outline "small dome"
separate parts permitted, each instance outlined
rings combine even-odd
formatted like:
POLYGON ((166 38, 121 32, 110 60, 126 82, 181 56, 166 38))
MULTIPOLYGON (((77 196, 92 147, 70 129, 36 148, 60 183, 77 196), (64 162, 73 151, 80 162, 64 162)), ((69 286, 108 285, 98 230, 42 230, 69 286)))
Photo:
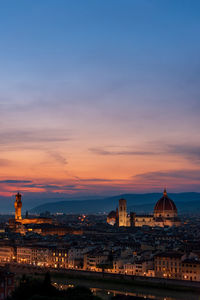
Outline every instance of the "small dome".
POLYGON ((110 225, 114 226, 116 224, 117 220, 117 212, 116 211, 112 211, 108 214, 107 219, 107 223, 110 225))
POLYGON ((162 198, 159 199, 156 204, 154 208, 154 213, 169 211, 171 211, 177 213, 177 209, 175 203, 169 198, 167 194, 166 190, 165 188, 162 198))
POLYGON ((116 211, 112 211, 108 214, 107 218, 111 218, 109 219, 113 218, 116 218, 116 211))

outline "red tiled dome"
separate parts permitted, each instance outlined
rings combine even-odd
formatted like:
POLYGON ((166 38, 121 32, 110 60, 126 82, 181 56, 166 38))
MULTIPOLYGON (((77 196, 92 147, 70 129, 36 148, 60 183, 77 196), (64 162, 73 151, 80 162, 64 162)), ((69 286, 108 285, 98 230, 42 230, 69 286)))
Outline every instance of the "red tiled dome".
POLYGON ((166 190, 164 190, 163 197, 158 200, 154 208, 154 212, 160 212, 169 211, 173 211, 177 213, 177 209, 175 204, 168 196, 166 190))

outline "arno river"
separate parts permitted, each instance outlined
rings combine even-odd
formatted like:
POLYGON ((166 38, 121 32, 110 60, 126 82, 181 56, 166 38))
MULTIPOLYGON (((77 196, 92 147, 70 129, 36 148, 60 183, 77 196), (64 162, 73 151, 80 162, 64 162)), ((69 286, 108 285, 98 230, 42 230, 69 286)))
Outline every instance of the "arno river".
POLYGON ((101 282, 91 280, 87 280, 81 279, 82 280, 72 279, 61 279, 55 278, 51 280, 56 286, 62 289, 79 285, 85 286, 91 289, 94 294, 99 296, 103 299, 107 300, 111 298, 111 296, 118 295, 116 294, 121 294, 133 296, 137 296, 157 300, 196 300, 200 300, 200 294, 188 292, 175 291, 173 290, 157 289, 148 287, 148 288, 143 287, 133 286, 121 284, 101 282))
MULTIPOLYGON (((51 281, 57 288, 65 289, 69 287, 78 286, 83 286, 87 287, 91 289, 93 293, 99 296, 105 300, 109 300, 113 296, 119 294, 135 296, 157 300, 200 300, 200 293, 181 291, 172 290, 168 289, 163 289, 140 286, 135 286, 130 284, 122 284, 113 282, 104 282, 93 279, 92 280, 86 279, 76 279, 68 278, 62 274, 60 277, 58 273, 54 276, 52 272, 51 277, 51 281)), ((37 278, 44 278, 45 271, 36 275, 36 269, 31 266, 11 265, 9 266, 12 267, 12 272, 16 273, 16 279, 18 282, 23 274, 29 275, 35 273, 35 275, 31 275, 31 277, 34 276, 37 278)))

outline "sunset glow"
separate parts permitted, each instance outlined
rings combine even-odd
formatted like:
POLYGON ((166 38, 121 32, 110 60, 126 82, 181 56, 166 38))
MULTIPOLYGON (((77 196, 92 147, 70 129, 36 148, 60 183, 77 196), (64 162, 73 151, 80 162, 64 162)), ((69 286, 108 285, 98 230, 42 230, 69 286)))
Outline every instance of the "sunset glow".
POLYGON ((8 3, 4 3, 0 12, 1 23, 0 88, 0 110, 1 114, 0 139, 1 146, 0 167, 0 195, 9 197, 19 191, 28 197, 58 197, 64 195, 74 197, 114 195, 118 193, 140 193, 160 191, 166 186, 173 192, 195 191, 200 193, 200 183, 199 82, 199 55, 200 51, 199 32, 199 15, 200 3, 194 0, 191 6, 188 0, 183 6, 181 1, 126 1, 125 5, 119 5, 120 1, 116 1, 114 6, 110 1, 79 1, 79 6, 72 1, 68 8, 65 1, 33 1, 27 5, 27 1, 13 2, 12 8, 8 3))

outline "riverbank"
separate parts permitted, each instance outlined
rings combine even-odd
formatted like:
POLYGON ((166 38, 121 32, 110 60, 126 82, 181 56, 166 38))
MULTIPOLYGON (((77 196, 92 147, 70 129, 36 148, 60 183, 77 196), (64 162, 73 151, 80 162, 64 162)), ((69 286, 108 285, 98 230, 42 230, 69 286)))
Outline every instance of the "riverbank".
POLYGON ((78 279, 85 279, 91 281, 99 280, 97 282, 103 282, 112 283, 119 284, 117 283, 128 285, 126 286, 131 286, 152 287, 158 289, 165 289, 176 290, 187 292, 195 292, 200 294, 200 282, 191 282, 167 279, 148 277, 133 276, 121 274, 117 274, 83 271, 67 270, 63 272, 52 272, 52 276, 59 278, 78 279))
POLYGON ((68 269, 58 270, 46 268, 39 268, 34 266, 28 265, 12 264, 8 264, 8 268, 13 272, 17 274, 41 274, 45 273, 49 271, 54 278, 65 279, 83 279, 91 282, 96 281, 104 283, 115 284, 122 284, 128 286, 149 287, 149 288, 170 290, 175 291, 188 292, 192 292, 200 294, 200 282, 184 281, 169 279, 150 277, 133 276, 129 275, 97 272, 86 271, 80 270, 74 270, 68 269))
POLYGON ((129 284, 125 284, 122 282, 114 282, 94 280, 88 280, 84 278, 77 279, 75 278, 62 278, 56 277, 56 278, 52 276, 52 282, 58 286, 66 287, 66 284, 68 287, 75 286, 84 286, 88 288, 98 296, 106 300, 110 300, 112 295, 113 296, 120 294, 122 295, 142 297, 145 299, 168 300, 199 300, 199 295, 198 293, 178 291, 174 290, 162 289, 145 286, 138 286, 129 284))

